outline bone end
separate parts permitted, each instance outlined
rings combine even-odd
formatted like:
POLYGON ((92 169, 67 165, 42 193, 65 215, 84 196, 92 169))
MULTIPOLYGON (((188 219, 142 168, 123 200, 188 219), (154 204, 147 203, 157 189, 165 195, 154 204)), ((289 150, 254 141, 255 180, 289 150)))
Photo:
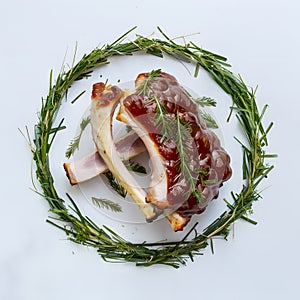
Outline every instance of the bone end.
POLYGON ((167 217, 167 218, 172 228, 175 232, 178 231, 182 231, 185 225, 189 222, 190 218, 187 218, 183 217, 179 214, 175 212, 168 216, 167 217))
POLYGON ((64 163, 63 166, 66 173, 66 175, 69 180, 71 185, 75 185, 78 184, 78 183, 75 176, 72 171, 70 165, 70 163, 64 163))
POLYGON ((153 204, 161 209, 169 208, 170 207, 170 203, 167 201, 162 201, 156 197, 155 197, 150 193, 149 193, 146 198, 146 202, 148 203, 152 203, 153 204))
POLYGON ((124 94, 122 90, 116 86, 109 85, 107 86, 102 82, 98 82, 93 85, 92 94, 92 95, 91 99, 97 103, 97 108, 102 108, 107 106, 114 102, 119 100, 124 94))

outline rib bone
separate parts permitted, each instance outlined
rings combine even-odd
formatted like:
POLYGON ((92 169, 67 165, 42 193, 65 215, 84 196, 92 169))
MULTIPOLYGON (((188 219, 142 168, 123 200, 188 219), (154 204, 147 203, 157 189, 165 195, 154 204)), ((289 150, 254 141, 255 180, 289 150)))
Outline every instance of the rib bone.
POLYGON ((128 193, 136 203, 144 214, 147 221, 152 221, 157 215, 154 207, 150 204, 146 203, 146 193, 139 185, 129 172, 119 156, 112 137, 112 119, 114 111, 120 100, 123 96, 122 90, 115 86, 110 86, 106 87, 104 83, 98 83, 93 85, 91 115, 92 135, 98 151, 109 169, 119 182, 127 191, 128 193))
MULTIPOLYGON (((158 149, 154 141, 150 137, 147 131, 139 121, 138 118, 134 118, 129 111, 125 109, 123 102, 121 100, 121 105, 117 117, 117 119, 125 123, 131 127, 139 136, 143 142, 149 154, 150 159, 152 168, 151 182, 149 188, 151 194, 152 202, 153 203, 161 208, 165 208, 169 206, 166 198, 167 194, 167 178, 165 170, 164 162, 163 158, 159 154, 158 149)), ((149 118, 148 114, 141 117, 149 118)), ((149 193, 147 196, 147 202, 149 197, 149 193)))
MULTIPOLYGON (((99 154, 97 150, 96 150, 79 159, 69 162, 65 162, 63 166, 65 170, 71 184, 74 185, 84 182, 108 170, 106 165, 102 158, 99 154)), ((142 153, 146 150, 142 140, 138 138, 138 137, 134 131, 131 131, 116 141, 116 147, 119 154, 122 160, 127 160, 138 155, 142 153)))

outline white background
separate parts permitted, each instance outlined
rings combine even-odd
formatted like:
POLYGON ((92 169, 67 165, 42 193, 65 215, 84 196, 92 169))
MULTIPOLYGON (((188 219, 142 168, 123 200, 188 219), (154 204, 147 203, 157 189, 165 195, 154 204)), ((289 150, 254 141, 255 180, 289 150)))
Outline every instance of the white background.
POLYGON ((0 152, 1 161, 0 268, 0 299, 6 300, 65 299, 149 299, 169 297, 173 299, 191 298, 216 299, 299 299, 300 265, 299 223, 298 218, 300 209, 299 192, 299 102, 300 4, 297 0, 205 1, 116 1, 59 1, 10 0, 0 2, 1 119, 2 134, 0 152), (103 262, 94 250, 77 246, 66 240, 64 234, 45 222, 48 215, 46 202, 30 190, 31 184, 30 172, 31 156, 25 140, 18 131, 28 125, 31 130, 37 119, 36 114, 40 107, 40 99, 47 94, 49 70, 53 69, 58 73, 66 48, 72 53, 75 43, 79 44, 78 57, 91 50, 102 42, 110 42, 135 25, 139 34, 150 35, 158 25, 172 37, 200 32, 193 40, 205 48, 223 54, 229 58, 235 72, 241 73, 250 86, 259 85, 257 100, 259 104, 270 103, 266 121, 274 121, 275 125, 270 135, 270 152, 276 152, 280 156, 274 161, 275 169, 264 187, 268 187, 263 193, 263 200, 255 204, 253 218, 259 222, 256 227, 242 222, 235 223, 235 237, 230 236, 228 242, 218 240, 214 255, 207 251, 193 263, 189 262, 178 270, 162 266, 139 268, 129 264, 111 264, 103 262))

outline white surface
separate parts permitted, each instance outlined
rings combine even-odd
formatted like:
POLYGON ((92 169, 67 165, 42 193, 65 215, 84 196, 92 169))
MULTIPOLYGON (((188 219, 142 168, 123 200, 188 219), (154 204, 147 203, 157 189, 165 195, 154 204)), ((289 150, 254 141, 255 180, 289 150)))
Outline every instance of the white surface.
MULTIPOLYGON (((299 134, 299 55, 300 51, 299 20, 300 3, 296 0, 278 1, 200 1, 186 0, 182 2, 166 1, 21 1, 11 0, 0 2, 1 17, 0 21, 1 43, 0 51, 1 69, 1 125, 2 131, 1 164, 2 168, 1 191, 0 299, 10 300, 87 299, 93 298, 110 299, 147 299, 171 297, 175 299, 190 298, 219 299, 299 299, 299 285, 299 225, 298 218, 300 207, 298 196, 299 176, 298 142, 299 134), (270 137, 271 152, 279 153, 279 158, 274 161, 276 168, 265 185, 270 187, 263 192, 264 200, 254 205, 254 217, 259 223, 256 227, 239 221, 236 225, 234 240, 231 235, 228 242, 216 241, 214 256, 208 250, 194 262, 177 270, 161 266, 140 269, 128 264, 110 264, 103 262, 94 250, 77 246, 65 240, 64 234, 45 223, 48 208, 45 201, 31 191, 30 168, 30 153, 25 141, 16 128, 28 125, 30 129, 36 121, 36 113, 40 107, 40 100, 47 92, 49 69, 59 70, 66 48, 72 53, 76 40, 79 46, 78 57, 91 50, 101 42, 110 42, 134 25, 138 25, 137 33, 149 35, 159 26, 172 37, 198 32, 192 39, 204 47, 228 56, 234 71, 242 74, 247 83, 252 86, 259 85, 257 99, 260 105, 270 103, 266 120, 276 122, 270 137)), ((119 75, 111 74, 117 80, 119 75)))

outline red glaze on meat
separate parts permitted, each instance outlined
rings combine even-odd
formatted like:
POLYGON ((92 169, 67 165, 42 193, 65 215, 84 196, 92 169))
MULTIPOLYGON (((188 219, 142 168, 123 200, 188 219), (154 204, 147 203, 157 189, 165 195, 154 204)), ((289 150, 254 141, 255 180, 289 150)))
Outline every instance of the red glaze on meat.
MULTIPOLYGON (((189 220, 193 214, 198 214, 204 211, 211 200, 218 197, 219 189, 225 181, 231 177, 230 158, 226 151, 220 146, 220 141, 214 132, 207 128, 204 121, 200 116, 198 105, 194 102, 188 94, 178 83, 174 77, 166 73, 161 72, 160 76, 149 80, 147 91, 140 94, 135 93, 127 97, 123 100, 123 106, 129 115, 142 127, 144 132, 148 132, 149 138, 153 142, 165 168, 167 184, 167 195, 161 194, 162 199, 158 199, 159 193, 154 197, 151 197, 151 190, 147 197, 147 201, 151 202, 162 208, 170 207, 186 221, 174 230, 180 230, 189 220), (189 188, 186 178, 182 177, 181 171, 178 165, 179 158, 177 147, 175 140, 163 141, 161 129, 157 123, 157 105, 154 99, 154 95, 165 109, 167 118, 175 122, 178 116, 182 122, 190 127, 189 132, 192 139, 192 145, 187 146, 186 150, 189 157, 189 167, 192 172, 197 172, 197 178, 196 185, 198 189, 203 195, 203 199, 197 200, 193 192, 186 198, 186 192, 189 188)), ((148 79, 149 73, 143 73, 138 76, 136 80, 136 88, 140 86, 148 79)))

